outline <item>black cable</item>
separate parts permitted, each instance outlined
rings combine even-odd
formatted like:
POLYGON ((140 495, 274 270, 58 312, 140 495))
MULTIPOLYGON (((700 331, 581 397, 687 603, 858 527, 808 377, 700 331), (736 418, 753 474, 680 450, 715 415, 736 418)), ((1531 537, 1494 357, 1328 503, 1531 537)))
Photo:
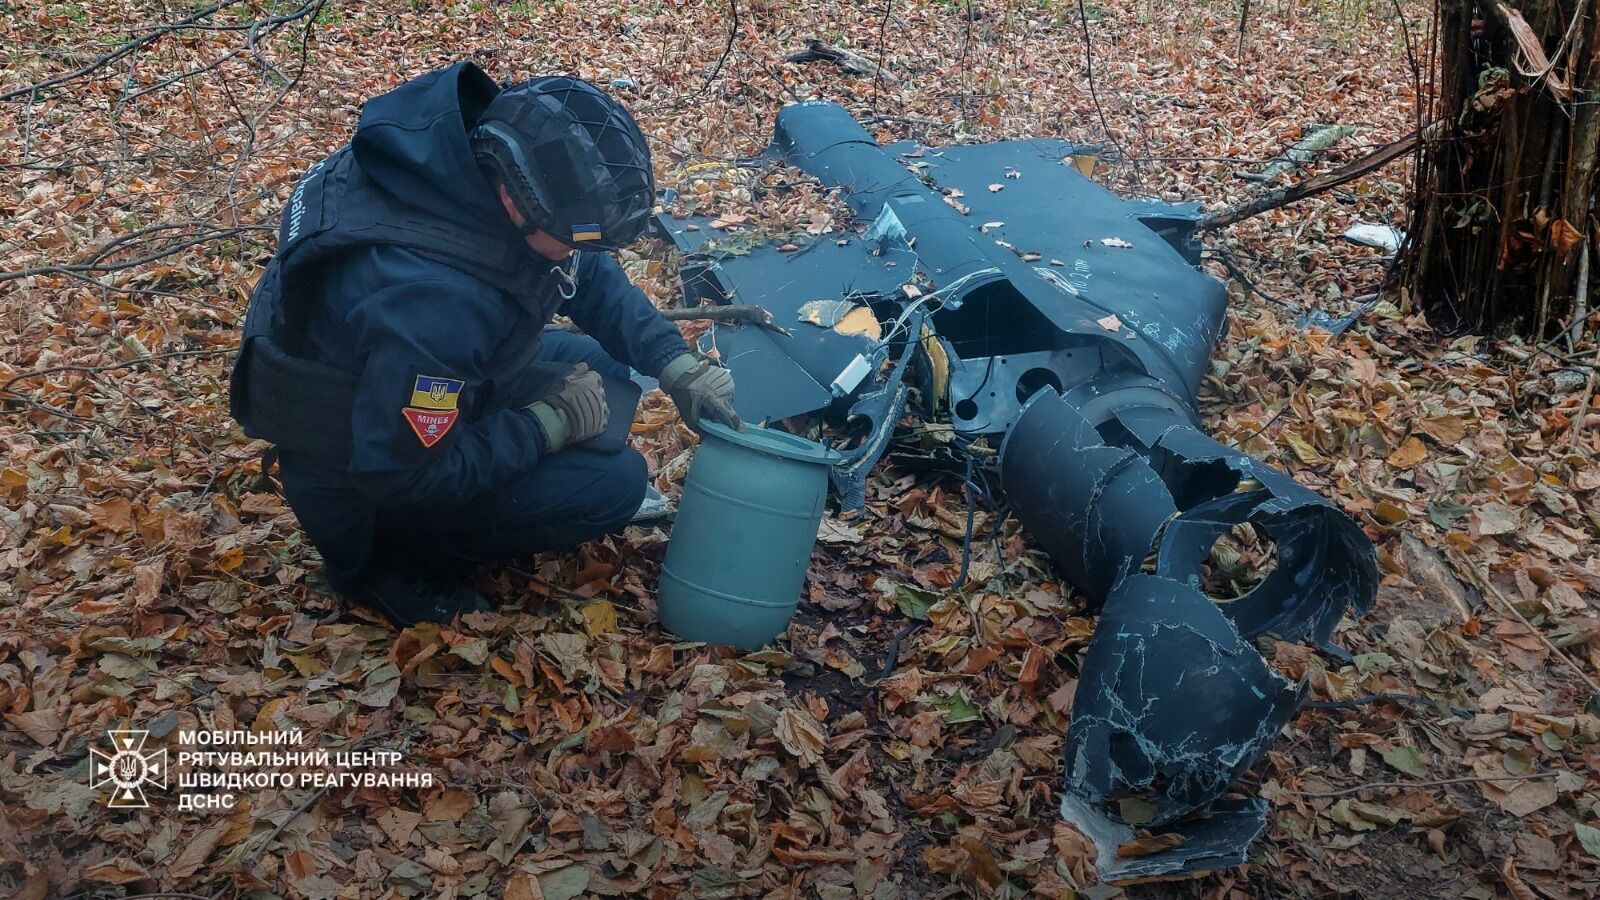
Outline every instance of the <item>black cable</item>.
POLYGON ((975 507, 973 503, 973 468, 974 460, 970 451, 965 451, 964 495, 967 509, 965 530, 963 535, 961 564, 959 577, 951 590, 959 590, 966 584, 970 561, 971 542, 975 521, 975 507))
POLYGON ((975 528, 975 510, 973 492, 977 491, 990 511, 991 518, 989 526, 991 546, 994 552, 997 567, 1003 563, 1004 557, 1000 539, 1000 529, 1009 518, 1009 504, 997 498, 977 457, 971 448, 972 440, 956 435, 953 444, 964 458, 964 494, 967 506, 967 521, 963 538, 962 561, 960 575, 953 589, 960 589, 965 583, 970 566, 971 539, 975 528))
POLYGON ((991 546, 993 547, 997 566, 1002 566, 1004 558, 1000 540, 1000 528, 1009 520, 1010 512, 1009 503, 997 500, 982 468, 978 468, 977 472, 979 479, 982 483, 981 492, 986 503, 990 508, 992 519, 989 527, 991 546))
POLYGON ((914 620, 898 631, 893 637, 887 654, 885 663, 878 675, 876 681, 881 682, 889 677, 898 665, 903 641, 914 633, 925 624, 922 620, 914 620))
POLYGON ((986 385, 992 374, 995 357, 992 355, 988 357, 984 378, 968 397, 968 399, 978 396, 986 385))

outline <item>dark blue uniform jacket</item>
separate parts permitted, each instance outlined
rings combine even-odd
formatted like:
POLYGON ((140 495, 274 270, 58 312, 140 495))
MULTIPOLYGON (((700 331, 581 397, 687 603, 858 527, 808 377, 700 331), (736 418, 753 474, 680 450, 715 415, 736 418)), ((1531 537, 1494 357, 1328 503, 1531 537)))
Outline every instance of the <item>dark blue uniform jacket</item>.
MULTIPOLYGON (((328 365, 354 378, 349 459, 334 461, 361 494, 382 507, 425 509, 489 490, 539 464, 538 424, 523 408, 549 374, 535 365, 544 328, 558 311, 569 316, 613 357, 651 376, 688 348, 675 326, 665 320, 610 256, 577 252, 574 296, 564 302, 557 267, 529 250, 471 157, 467 132, 499 88, 473 64, 464 63, 418 78, 366 103, 352 143, 307 171, 284 212, 279 250, 253 296, 245 341, 266 333, 291 354, 328 365), (407 413, 418 390, 443 382, 444 395, 427 410, 457 413, 438 442, 427 447, 407 413)), ((249 430, 251 409, 240 409, 235 385, 235 413, 249 430)))

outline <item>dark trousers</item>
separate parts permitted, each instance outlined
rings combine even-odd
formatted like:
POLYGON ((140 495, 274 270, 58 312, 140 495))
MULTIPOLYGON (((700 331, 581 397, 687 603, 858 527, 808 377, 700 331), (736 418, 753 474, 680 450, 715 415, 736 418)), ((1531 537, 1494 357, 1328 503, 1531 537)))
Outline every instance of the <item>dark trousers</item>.
MULTIPOLYGON (((285 496, 307 534, 324 558, 326 578, 340 591, 352 591, 376 570, 389 570, 411 578, 460 580, 484 565, 546 551, 567 549, 622 528, 638 508, 646 491, 647 470, 643 458, 630 447, 611 454, 573 447, 543 457, 536 468, 504 485, 449 506, 422 511, 383 509, 358 493, 345 473, 284 452, 280 462, 285 496)), ((592 338, 554 330, 545 332, 539 359, 546 362, 582 363, 608 377, 627 380, 629 368, 608 356, 592 338)))

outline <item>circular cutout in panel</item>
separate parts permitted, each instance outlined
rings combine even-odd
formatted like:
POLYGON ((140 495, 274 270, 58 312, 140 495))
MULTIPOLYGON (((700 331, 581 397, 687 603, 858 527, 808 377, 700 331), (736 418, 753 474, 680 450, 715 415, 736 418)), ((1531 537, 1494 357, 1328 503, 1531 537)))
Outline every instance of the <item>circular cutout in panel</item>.
POLYGON ((1062 386, 1059 376, 1052 370, 1042 367, 1037 367, 1025 371, 1018 379, 1016 383, 1016 394, 1018 402, 1025 402, 1037 392, 1047 387, 1054 390, 1058 393, 1062 393, 1062 386))

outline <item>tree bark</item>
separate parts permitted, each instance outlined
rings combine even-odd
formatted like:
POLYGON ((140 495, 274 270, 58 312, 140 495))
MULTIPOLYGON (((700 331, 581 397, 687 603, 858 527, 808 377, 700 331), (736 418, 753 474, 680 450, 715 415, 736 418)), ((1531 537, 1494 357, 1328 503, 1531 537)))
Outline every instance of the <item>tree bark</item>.
POLYGON ((1596 239, 1593 206, 1600 128, 1600 70, 1592 58, 1599 45, 1600 0, 1520 0, 1517 8, 1496 0, 1438 0, 1436 26, 1438 63, 1434 115, 1439 130, 1426 134, 1418 168, 1411 232, 1400 273, 1410 306, 1422 309, 1440 327, 1551 338, 1570 328, 1573 338, 1580 337, 1587 308, 1579 309, 1579 263, 1583 244, 1596 239))

